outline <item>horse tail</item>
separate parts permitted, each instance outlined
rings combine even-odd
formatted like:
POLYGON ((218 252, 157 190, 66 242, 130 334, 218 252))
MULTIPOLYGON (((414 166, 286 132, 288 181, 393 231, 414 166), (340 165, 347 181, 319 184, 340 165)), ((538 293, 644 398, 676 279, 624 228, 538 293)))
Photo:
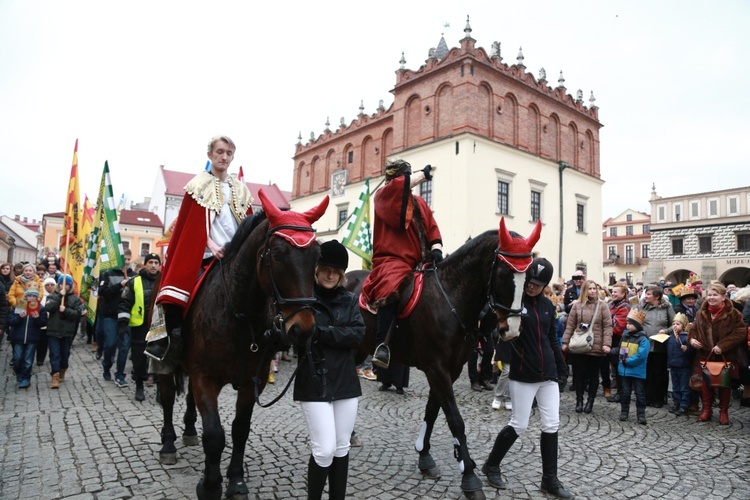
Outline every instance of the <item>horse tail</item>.
POLYGON ((182 395, 185 391, 185 371, 180 363, 174 369, 173 377, 175 388, 176 395, 182 395))

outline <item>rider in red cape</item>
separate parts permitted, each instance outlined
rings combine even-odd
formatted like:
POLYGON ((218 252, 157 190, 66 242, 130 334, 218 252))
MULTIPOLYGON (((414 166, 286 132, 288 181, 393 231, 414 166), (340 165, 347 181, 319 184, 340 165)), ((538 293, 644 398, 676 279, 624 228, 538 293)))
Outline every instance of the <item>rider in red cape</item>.
POLYGON ((241 221, 248 215, 252 214, 252 197, 246 185, 227 173, 234 156, 235 145, 228 137, 220 136, 212 139, 208 146, 207 156, 211 162, 211 170, 202 172, 192 179, 185 187, 185 194, 170 241, 159 292, 155 303, 163 305, 166 322, 166 333, 162 332, 147 337, 146 355, 162 361, 169 347, 169 337, 181 334, 182 320, 190 302, 193 289, 202 269, 215 258, 223 258, 224 247, 233 237, 241 221))
POLYGON ((442 237, 429 205, 420 197, 412 194, 411 189, 432 177, 430 165, 412 175, 410 163, 399 159, 385 164, 385 185, 376 193, 374 202, 373 247, 373 270, 366 279, 362 287, 362 293, 369 307, 377 311, 376 350, 372 363, 383 368, 389 368, 390 352, 388 346, 384 344, 388 332, 395 319, 399 285, 420 262, 432 261, 436 264, 442 260, 442 237))

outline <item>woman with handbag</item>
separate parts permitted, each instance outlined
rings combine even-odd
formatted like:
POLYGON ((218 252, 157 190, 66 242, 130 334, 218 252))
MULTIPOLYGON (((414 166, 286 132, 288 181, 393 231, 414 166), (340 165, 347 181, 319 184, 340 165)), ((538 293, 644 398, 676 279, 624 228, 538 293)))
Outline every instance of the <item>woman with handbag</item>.
POLYGON ((648 357, 646 371, 646 394, 647 404, 655 408, 662 408, 667 402, 669 383, 669 373, 666 348, 664 343, 651 339, 652 336, 657 335, 660 331, 670 328, 674 319, 675 312, 671 304, 664 294, 660 285, 650 285, 644 291, 641 308, 646 315, 643 325, 643 329, 648 337, 651 344, 651 350, 648 357))
MULTIPOLYGON (((689 334, 690 345, 698 351, 694 361, 694 369, 702 371, 704 362, 709 360, 733 362, 736 366, 738 349, 741 342, 746 341, 746 328, 741 313, 734 308, 732 302, 728 299, 726 287, 720 283, 716 282, 709 285, 706 298, 696 316, 692 329, 689 334)), ((703 408, 698 420, 706 422, 712 418, 712 404, 714 393, 714 387, 704 378, 701 391, 703 408)), ((730 403, 731 387, 718 387, 719 399, 719 423, 726 426, 729 422, 728 411, 730 403)))
POLYGON ((574 382, 576 391, 576 413, 591 413, 599 382, 599 370, 603 357, 610 353, 612 341, 612 319, 607 304, 599 296, 597 284, 591 280, 586 280, 581 289, 581 295, 571 308, 562 342, 562 351, 573 353, 572 360, 573 368, 576 375, 574 382), (589 396, 584 407, 583 403, 583 395, 586 390, 589 396))

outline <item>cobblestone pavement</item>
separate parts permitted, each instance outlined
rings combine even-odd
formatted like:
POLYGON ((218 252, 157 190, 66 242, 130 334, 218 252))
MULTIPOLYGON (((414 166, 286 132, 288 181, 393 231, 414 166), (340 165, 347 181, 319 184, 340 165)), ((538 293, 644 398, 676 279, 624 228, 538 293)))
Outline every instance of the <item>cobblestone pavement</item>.
MULTIPOLYGON (((66 380, 59 390, 49 390, 49 364, 36 368, 29 390, 19 390, 9 363, 10 354, 7 342, 0 353, 0 499, 173 499, 194 498, 194 489, 203 468, 202 446, 178 446, 178 465, 162 466, 158 461, 161 408, 155 400, 155 388, 146 388, 146 402, 133 401, 134 385, 123 389, 103 380, 100 367, 89 347, 79 338, 75 341, 66 380)), ((566 487, 582 498, 750 499, 750 408, 740 408, 737 400, 732 401, 729 426, 698 422, 696 416, 677 418, 663 409, 647 409, 648 426, 618 421, 619 407, 598 396, 592 415, 574 413, 574 394, 565 389, 561 404, 559 477, 566 487)), ((431 451, 443 474, 439 480, 423 479, 416 467, 417 455, 412 448, 429 391, 423 374, 412 369, 412 385, 403 396, 377 390, 377 383, 364 380, 357 427, 365 446, 351 449, 349 497, 357 499, 462 498, 456 462, 453 458, 452 440, 443 416, 438 418, 431 451)), ((269 409, 256 408, 246 455, 246 479, 253 499, 304 498, 306 466, 309 455, 306 431, 300 411, 289 395, 269 409)), ((500 492, 484 484, 487 498, 545 498, 539 489, 541 462, 538 446, 539 418, 533 414, 528 432, 519 438, 502 465, 510 489, 500 492)), ((454 387, 465 420, 470 449, 480 467, 489 452, 495 435, 509 419, 509 412, 491 410, 492 392, 473 392, 464 374, 454 387)), ((278 382, 261 396, 265 402, 277 394, 292 373, 293 364, 281 362, 278 382)), ((231 428, 234 391, 228 386, 221 395, 224 428, 231 428)), ((184 398, 177 404, 176 420, 180 434, 184 398)), ((224 471, 230 454, 225 450, 224 471)))

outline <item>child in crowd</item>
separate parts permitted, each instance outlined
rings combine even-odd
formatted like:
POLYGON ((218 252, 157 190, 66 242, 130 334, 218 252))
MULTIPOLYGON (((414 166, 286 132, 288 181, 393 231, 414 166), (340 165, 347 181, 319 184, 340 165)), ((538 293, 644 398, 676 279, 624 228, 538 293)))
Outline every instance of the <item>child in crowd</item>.
POLYGON ((49 315, 47 330, 48 343, 50 355, 51 373, 52 378, 50 388, 55 389, 59 388, 60 383, 65 381, 65 375, 69 365, 70 350, 83 310, 83 301, 73 292, 73 281, 70 275, 62 275, 57 279, 60 290, 53 293, 47 298, 45 309, 49 315))
POLYGON ((649 340, 642 328, 646 313, 634 307, 627 316, 626 330, 623 334, 620 348, 618 373, 622 380, 621 413, 619 418, 622 422, 628 420, 631 392, 635 389, 637 416, 638 424, 647 424, 645 415, 646 403, 645 381, 646 377, 646 363, 650 347, 649 340))
POLYGON ((670 335, 666 342, 668 365, 671 372, 672 393, 674 402, 669 411, 677 416, 689 416, 690 396, 689 382, 692 372, 692 360, 695 350, 688 344, 688 318, 684 313, 679 313, 674 316, 671 328, 659 332, 670 335))
POLYGON ((36 345, 42 334, 41 328, 47 325, 47 313, 39 308, 39 288, 30 288, 23 293, 25 307, 21 307, 21 301, 16 302, 16 307, 10 309, 8 322, 11 328, 10 333, 10 338, 14 348, 13 356, 14 362, 14 370, 16 374, 20 389, 27 389, 30 385, 30 380, 33 362, 36 354, 36 345))

